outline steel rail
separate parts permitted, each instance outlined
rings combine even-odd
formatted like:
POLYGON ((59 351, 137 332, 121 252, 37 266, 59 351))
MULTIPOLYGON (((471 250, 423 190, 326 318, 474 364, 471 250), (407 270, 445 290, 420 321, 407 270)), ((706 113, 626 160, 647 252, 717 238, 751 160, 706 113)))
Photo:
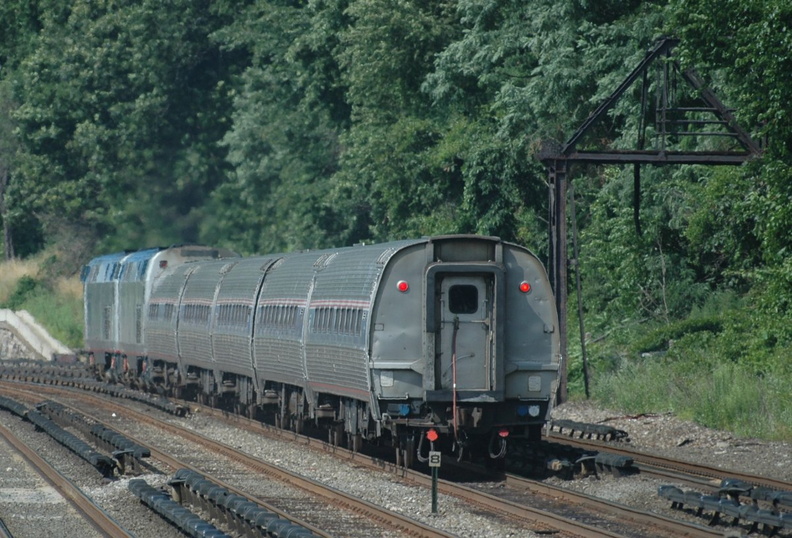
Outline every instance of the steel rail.
MULTIPOLYGON (((619 538, 623 535, 587 524, 581 521, 538 508, 520 504, 471 488, 445 480, 438 479, 438 491, 446 495, 453 496, 471 504, 476 504, 488 510, 506 514, 518 520, 532 524, 534 532, 547 533, 561 532, 576 536, 611 538, 619 538)), ((416 483, 428 489, 433 485, 431 477, 420 471, 409 469, 356 452, 313 438, 280 429, 244 417, 230 415, 239 425, 256 431, 302 443, 331 453, 346 460, 373 470, 385 471, 416 483)), ((217 410, 202 406, 202 413, 230 418, 217 410)), ((707 534, 683 534, 677 536, 708 537, 719 535, 707 534)), ((570 495, 574 493, 558 489, 570 495)), ((580 505, 582 499, 576 499, 580 505)))
POLYGON ((107 513, 94 503, 92 499, 85 494, 81 490, 17 437, 8 429, 0 423, 0 436, 32 466, 40 476, 54 488, 95 528, 103 535, 116 537, 127 536, 133 536, 107 513))
MULTIPOLYGON (((481 491, 444 480, 438 480, 438 492, 446 494, 531 524, 537 532, 562 532, 568 535, 610 538, 620 538, 622 534, 588 524, 582 521, 539 508, 515 503, 481 491)), ((358 465, 375 470, 386 471, 427 488, 431 488, 431 478, 425 474, 339 447, 320 440, 269 425, 207 406, 190 402, 190 406, 201 409, 201 413, 234 422, 241 428, 317 448, 358 465)), ((238 459, 245 457, 231 447, 206 439, 195 433, 137 412, 105 399, 101 399, 102 404, 128 414, 132 413, 135 419, 149 423, 156 422, 156 426, 165 428, 176 435, 188 438, 193 442, 205 445, 207 441, 222 447, 218 451, 226 456, 278 480, 293 482, 297 479, 290 473, 270 466, 264 462, 246 463, 238 459), (259 463, 267 466, 259 468, 259 463)), ((605 501, 558 488, 542 485, 545 496, 553 496, 580 505, 595 503, 596 509, 634 522, 641 517, 626 507, 621 513, 605 501)), ((719 536, 711 533, 698 534, 685 527, 678 527, 673 535, 684 536, 692 538, 719 536)), ((152 456, 175 468, 186 467, 182 462, 169 461, 169 457, 152 448, 152 456)), ((335 502, 350 496, 334 489, 329 499, 335 502)), ((399 532, 421 536, 430 536, 430 534, 413 533, 406 527, 399 532)), ((273 507, 267 507, 283 517, 292 518, 273 507)), ((96 395, 77 393, 81 397, 96 399, 96 395)), ((44 387, 45 391, 62 389, 44 387)), ((673 528, 673 523, 669 524, 662 528, 673 528)), ((440 531, 439 536, 451 536, 440 531)), ((351 498, 355 502, 364 502, 359 499, 351 498)), ((297 475, 299 480, 309 480, 297 475)), ((358 513, 363 512, 344 506, 358 513)), ((515 477, 512 484, 519 483, 515 477)), ((652 519, 660 519, 651 514, 652 519)), ((233 487, 224 484, 229 490, 233 487)), ((313 486, 305 485, 306 490, 313 486)), ((644 526, 651 524, 643 521, 644 526)))
POLYGON ((651 513, 622 504, 598 498, 582 493, 574 492, 515 475, 506 474, 506 485, 513 488, 525 489, 533 493, 553 496, 571 503, 583 503, 591 506, 603 513, 607 513, 621 521, 631 521, 640 526, 657 529, 659 535, 695 538, 702 538, 723 537, 723 532, 697 524, 669 518, 655 513, 651 513))
POLYGON ((636 467, 643 472, 656 474, 663 476, 662 470, 668 470, 711 479, 736 478, 752 484, 778 490, 792 490, 792 484, 783 480, 747 473, 741 471, 721 468, 706 464, 688 462, 668 457, 635 450, 630 448, 593 440, 575 438, 552 432, 547 437, 552 441, 589 450, 595 450, 625 456, 632 458, 636 467))
MULTIPOLYGON (((205 447, 227 458, 273 479, 299 488, 309 493, 326 499, 329 503, 368 518, 390 528, 399 535, 432 538, 453 538, 453 534, 431 527, 409 517, 384 508, 311 479, 281 468, 249 455, 244 454, 225 444, 205 437, 188 429, 162 421, 154 417, 92 394, 70 391, 64 387, 44 386, 39 389, 47 394, 67 390, 70 396, 93 401, 99 400, 102 406, 122 413, 138 422, 151 425, 188 441, 205 447)), ((187 464, 126 433, 123 434, 132 441, 149 448, 152 456, 174 469, 187 468, 199 472, 233 493, 243 496, 280 516, 308 529, 319 536, 330 537, 331 535, 311 524, 296 518, 276 507, 251 496, 243 491, 210 475, 204 470, 187 464)), ((105 424, 102 420, 83 411, 79 412, 99 423, 105 424)), ((216 412, 227 420, 229 415, 216 412)), ((207 411, 218 411, 206 406, 207 411)), ((4 382, 0 380, 0 386, 5 386, 4 382)), ((262 425, 254 421, 250 423, 262 425)))

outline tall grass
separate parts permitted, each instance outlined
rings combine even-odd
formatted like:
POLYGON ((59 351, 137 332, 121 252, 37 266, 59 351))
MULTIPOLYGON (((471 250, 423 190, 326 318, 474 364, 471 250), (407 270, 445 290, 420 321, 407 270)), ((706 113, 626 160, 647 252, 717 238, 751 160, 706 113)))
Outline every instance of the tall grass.
POLYGON ((72 349, 82 348, 83 330, 83 306, 81 297, 76 297, 72 294, 67 295, 53 294, 44 290, 31 295, 22 305, 22 309, 26 310, 40 323, 47 328, 51 335, 72 349))
POLYGON ((746 367, 731 362, 709 363, 681 362, 659 358, 627 361, 618 370, 600 375, 594 384, 593 397, 606 405, 636 413, 670 411, 684 418, 693 419, 704 426, 731 431, 740 436, 776 440, 792 440, 792 398, 788 390, 792 379, 759 376, 746 367))
POLYGON ((0 305, 5 304, 16 289, 18 283, 21 278, 26 276, 36 278, 38 275, 41 259, 31 259, 27 260, 13 260, 0 263, 0 305))
POLYGON ((16 260, 0 263, 0 308, 11 308, 15 310, 26 310, 57 339, 69 347, 75 349, 82 347, 83 329, 82 285, 77 275, 67 276, 53 276, 51 270, 52 260, 58 257, 50 252, 25 260, 16 260))

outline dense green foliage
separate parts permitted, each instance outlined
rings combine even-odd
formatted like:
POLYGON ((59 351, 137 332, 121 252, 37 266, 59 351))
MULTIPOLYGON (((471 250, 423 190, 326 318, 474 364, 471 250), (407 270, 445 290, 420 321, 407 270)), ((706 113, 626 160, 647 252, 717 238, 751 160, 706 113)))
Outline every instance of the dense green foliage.
MULTIPOLYGON (((581 246, 580 265, 594 386, 612 387, 608 374, 635 380, 664 371, 666 383, 655 382, 664 406, 694 409, 685 397, 701 387, 673 388, 687 377, 722 380, 720 398, 727 402, 730 375, 769 398, 792 380, 788 356, 792 346, 792 18, 792 3, 780 0, 505 0, 255 0, 91 1, 5 0, 0 8, 0 202, 0 218, 17 255, 26 256, 54 243, 74 253, 105 251, 193 241, 229 247, 245 253, 322 247, 437 233, 491 233, 547 253, 547 173, 535 155, 545 141, 563 142, 616 87, 661 34, 681 38, 674 55, 684 68, 694 66, 749 131, 765 142, 765 156, 741 167, 642 167, 641 234, 633 222, 633 169, 614 167, 576 168, 573 172, 581 246)), ((632 88, 583 143, 590 147, 631 148, 656 143, 652 113, 641 116, 640 84, 632 88)), ((690 412, 715 425, 746 423, 737 404, 723 417, 702 409, 690 412)), ((674 142, 678 149, 729 149, 724 141, 696 138, 674 142)), ((573 391, 581 387, 580 353, 571 346, 570 378, 573 391)), ((696 93, 679 84, 680 102, 694 102, 696 93)), ((790 436, 789 429, 767 427, 765 435, 790 436)))

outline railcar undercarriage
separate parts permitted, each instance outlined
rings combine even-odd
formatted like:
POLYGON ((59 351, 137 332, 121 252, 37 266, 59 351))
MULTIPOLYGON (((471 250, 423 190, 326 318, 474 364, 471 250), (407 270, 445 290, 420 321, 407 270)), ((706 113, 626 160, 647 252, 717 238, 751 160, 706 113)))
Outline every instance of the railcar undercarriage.
POLYGON ((393 447, 397 466, 411 467, 417 462, 427 462, 430 452, 439 451, 458 460, 467 459, 502 460, 506 457, 508 438, 535 441, 541 438, 542 423, 498 423, 504 410, 515 406, 455 406, 449 403, 432 402, 431 408, 426 402, 402 403, 380 402, 380 421, 372 416, 370 404, 356 399, 315 392, 311 401, 302 387, 269 381, 258 391, 250 377, 190 366, 183 370, 174 363, 137 357, 131 360, 125 355, 106 353, 99 365, 92 358, 92 363, 106 380, 142 390, 224 409, 248 418, 266 421, 280 428, 302 433, 307 425, 326 430, 328 443, 355 451, 361 450, 364 442, 393 447))

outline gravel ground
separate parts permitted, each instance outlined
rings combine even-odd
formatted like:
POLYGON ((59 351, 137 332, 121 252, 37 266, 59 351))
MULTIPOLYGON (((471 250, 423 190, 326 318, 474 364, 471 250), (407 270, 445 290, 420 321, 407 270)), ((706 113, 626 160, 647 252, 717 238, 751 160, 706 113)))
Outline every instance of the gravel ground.
MULTIPOLYGON (((404 513, 460 536, 537 536, 528 530, 485 515, 451 497, 439 496, 439 514, 431 514, 430 494, 423 488, 404 485, 388 474, 369 471, 344 464, 326 454, 240 431, 233 426, 196 413, 185 419, 171 419, 261 458, 281 465, 398 512, 404 513)), ((728 432, 707 429, 669 414, 651 414, 630 416, 586 402, 569 402, 555 409, 552 418, 606 424, 629 432, 631 446, 641 450, 792 481, 792 444, 739 438, 728 432)), ((96 532, 85 528, 72 509, 21 460, 11 454, 6 443, 0 442, 0 514, 15 536, 94 536, 96 532)), ((127 490, 127 479, 103 484, 91 467, 65 452, 53 441, 40 441, 44 436, 5 412, 0 411, 0 421, 16 433, 39 441, 47 458, 52 458, 64 474, 82 477, 82 487, 103 499, 104 503, 118 511, 117 519, 142 538, 181 536, 173 527, 158 522, 158 517, 137 502, 127 490)), ((640 508, 653 510, 671 517, 680 517, 680 511, 671 511, 668 502, 658 502, 657 481, 639 476, 620 478, 604 476, 568 481, 549 479, 551 483, 640 508)), ((15 344, 7 331, 0 331, 0 359, 18 354, 15 344)), ((153 475, 144 477, 156 487, 164 483, 165 477, 153 475)), ((731 535, 740 536, 739 529, 731 535)))
MULTIPOLYGON (((185 418, 168 418, 262 458, 329 484, 336 488, 424 521, 459 536, 536 536, 527 529, 483 514, 451 497, 439 495, 440 514, 432 515, 430 497, 426 489, 402 484, 388 474, 369 471, 341 463, 327 454, 241 431, 231 424, 197 413, 185 418)), ((608 424, 629 432, 632 446, 643 450, 792 480, 791 446, 784 443, 770 443, 738 438, 726 432, 709 430, 667 414, 658 415, 628 416, 584 402, 563 404, 554 411, 554 418, 608 424)), ((45 536, 70 524, 77 527, 63 535, 94 536, 93 531, 81 529, 70 510, 46 485, 38 484, 25 465, 9 457, 6 445, 0 443, 0 466, 4 504, 0 506, 7 523, 17 525, 16 536, 45 536), (52 514, 56 520, 40 518, 42 513, 52 514)), ((64 459, 65 472, 84 477, 83 487, 109 506, 123 507, 115 516, 139 536, 178 537, 178 532, 166 525, 157 527, 157 517, 136 502, 126 488, 126 479, 104 485, 94 470, 70 455, 56 455, 64 452, 53 442, 48 441, 41 446, 56 459, 64 459)), ((657 500, 658 481, 639 476, 618 478, 603 474, 598 477, 568 481, 549 478, 550 483, 674 517, 684 517, 704 524, 702 520, 670 509, 670 503, 657 500)), ((40 441, 42 434, 34 433, 30 426, 4 412, 0 412, 2 422, 40 441)), ((156 487, 164 482, 164 477, 153 475, 145 477, 156 487)), ((118 428, 135 427, 122 417, 115 417, 118 428)))
POLYGON ((30 353, 25 346, 9 329, 2 325, 0 325, 0 359, 17 359, 29 357, 30 353))
MULTIPOLYGON (((742 471, 792 482, 792 444, 740 438, 728 432, 705 428, 690 421, 682 420, 668 413, 658 414, 630 415, 602 408, 586 401, 565 403, 554 410, 553 418, 608 425, 628 432, 632 447, 645 452, 708 465, 724 469, 742 471)), ((552 478, 549 483, 676 519, 682 519, 706 525, 708 519, 696 516, 690 511, 672 510, 669 502, 656 494, 660 485, 670 484, 690 491, 689 486, 638 475, 620 478, 606 474, 581 480, 564 481, 552 478)), ((747 537, 747 527, 733 527, 721 526, 725 537, 747 537)), ((791 536, 783 532, 778 536, 791 536)))
MULTIPOLYGON (((64 500, 58 492, 41 478, 30 465, 5 442, 0 441, 0 513, 11 534, 18 537, 31 536, 52 536, 54 529, 63 529, 63 536, 95 536, 96 534, 81 518, 68 502, 64 500)), ((3 412, 0 421, 5 425, 11 421, 21 421, 12 418, 3 412)))
POLYGON ((631 446, 636 449, 698 463, 704 463, 728 470, 737 470, 792 482, 792 443, 770 442, 753 439, 740 438, 729 432, 705 428, 689 421, 682 420, 668 413, 630 416, 616 411, 601 408, 589 402, 570 402, 557 407, 553 413, 553 418, 608 425, 628 432, 631 446))
MULTIPOLYGON (((18 538, 65 537, 92 537, 101 535, 92 527, 51 487, 47 484, 4 442, 0 442, 0 513, 13 535, 18 538)), ((122 479, 106 484, 100 474, 89 464, 70 452, 44 433, 35 431, 32 425, 5 411, 0 411, 0 422, 29 446, 35 446, 39 454, 62 474, 70 479, 123 526, 139 538, 183 538, 183 534, 162 520, 137 500, 127 489, 128 479, 122 479)), ((166 477, 159 475, 142 476, 153 486, 157 487, 164 484, 166 477)))

